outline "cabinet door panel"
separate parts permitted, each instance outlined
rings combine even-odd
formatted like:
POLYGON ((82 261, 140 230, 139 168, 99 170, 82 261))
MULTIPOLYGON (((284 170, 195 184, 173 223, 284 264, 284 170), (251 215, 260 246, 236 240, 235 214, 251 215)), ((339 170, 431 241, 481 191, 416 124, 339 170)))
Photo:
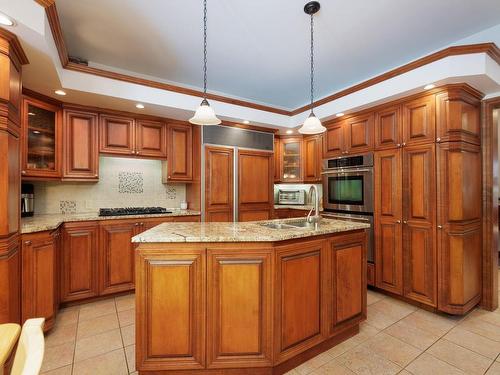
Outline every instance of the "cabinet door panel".
POLYGON ((375 113, 375 149, 393 148, 397 148, 399 143, 401 143, 400 136, 402 126, 401 121, 401 111, 399 106, 386 108, 375 113))
POLYGON ((275 183, 280 182, 282 177, 281 166, 281 157, 282 159, 281 150, 281 143, 280 139, 275 136, 274 141, 274 181, 275 183))
POLYGON ((64 130, 65 134, 64 155, 64 173, 63 178, 68 179, 98 179, 98 163, 99 159, 98 140, 98 129, 97 114, 93 113, 69 110, 64 110, 64 130))
POLYGON ((260 251, 242 256, 239 251, 208 249, 209 254, 208 263, 209 274, 208 287, 208 337, 213 339, 209 342, 207 363, 209 368, 234 367, 267 366, 271 365, 271 322, 272 318, 271 291, 271 251, 260 251))
POLYGON ((168 148, 167 152, 168 166, 168 180, 173 181, 190 181, 193 179, 192 146, 193 142, 192 127, 178 124, 168 124, 168 148))
POLYGON ((135 152, 135 131, 134 133, 135 122, 133 118, 105 115, 100 115, 99 119, 100 137, 100 152, 104 153, 133 155, 135 152))
POLYGON ((163 123, 154 121, 138 120, 136 126, 136 143, 137 141, 136 150, 138 155, 150 157, 163 158, 167 158, 167 134, 166 125, 163 123))
POLYGON ((232 148, 205 146, 205 206, 206 220, 209 221, 215 219, 227 219, 224 221, 233 221, 233 201, 234 191, 233 182, 234 151, 232 148))
POLYGON ((130 240, 135 234, 140 223, 124 223, 117 224, 102 225, 100 229, 101 231, 101 252, 100 256, 101 276, 100 294, 107 294, 134 289, 134 247, 130 240))
POLYGON ((282 171, 281 180, 284 182, 297 182, 302 180, 303 168, 302 157, 303 155, 302 138, 292 137, 294 138, 281 138, 281 173, 282 171))
POLYGON ((363 273, 363 255, 364 247, 360 245, 350 247, 336 250, 333 257, 334 261, 333 269, 335 275, 336 299, 335 324, 337 324, 362 313, 363 301, 362 293, 363 273), (353 291, 359 291, 354 294, 353 291))
POLYGON ((403 140, 406 144, 425 143, 433 143, 435 140, 435 99, 433 94, 425 97, 416 99, 403 104, 403 140))
POLYGON ((403 269, 402 246, 402 175, 401 152, 398 148, 388 150, 375 152, 375 223, 375 251, 376 283, 377 287, 390 291, 397 294, 402 294, 403 290, 403 269))
POLYGON ((321 181, 321 159, 322 155, 321 146, 322 144, 320 136, 314 136, 312 137, 305 137, 303 142, 304 144, 303 148, 304 150, 304 170, 303 174, 304 182, 317 182, 321 181))
POLYGON ((436 217, 436 190, 435 147, 432 143, 428 145, 417 145, 405 148, 403 155, 403 198, 404 216, 403 243, 404 249, 403 262, 405 266, 404 295, 415 300, 436 307, 437 287, 437 264, 435 223, 436 217))
POLYGON ((345 121, 345 128, 347 143, 347 147, 346 151, 350 153, 372 150, 373 146, 374 131, 373 126, 373 114, 367 114, 369 115, 356 116, 345 121))
POLYGON ((344 122, 337 122, 326 126, 327 128, 323 138, 323 158, 338 156, 342 154, 345 149, 344 128, 344 122))
POLYGON ((138 346, 137 357, 137 367, 144 371, 153 370, 160 364, 163 369, 178 370, 202 369, 205 365, 205 305, 206 301, 205 284, 205 256, 199 253, 148 255, 150 254, 140 254, 137 259, 139 272, 137 276, 141 281, 138 285, 143 285, 145 289, 136 291, 137 299, 138 319, 137 323, 138 337, 146 337, 145 342, 138 346), (168 319, 167 316, 175 316, 175 319, 168 319))
POLYGON ((97 225, 79 224, 74 225, 65 225, 63 229, 63 237, 61 273, 62 285, 61 301, 66 302, 98 296, 98 229, 97 225))

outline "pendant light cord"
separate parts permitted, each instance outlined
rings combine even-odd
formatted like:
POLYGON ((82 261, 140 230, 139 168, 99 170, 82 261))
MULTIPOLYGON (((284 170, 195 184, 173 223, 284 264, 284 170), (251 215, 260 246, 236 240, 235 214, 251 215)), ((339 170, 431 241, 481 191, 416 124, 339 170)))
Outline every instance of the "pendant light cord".
POLYGON ((311 14, 310 17, 310 29, 311 27, 310 34, 310 91, 311 109, 311 113, 313 113, 314 88, 314 27, 313 14, 311 14))
POLYGON ((204 44, 203 48, 204 60, 204 66, 203 70, 204 76, 204 99, 206 99, 207 87, 207 0, 204 0, 204 16, 203 20, 204 24, 204 44))

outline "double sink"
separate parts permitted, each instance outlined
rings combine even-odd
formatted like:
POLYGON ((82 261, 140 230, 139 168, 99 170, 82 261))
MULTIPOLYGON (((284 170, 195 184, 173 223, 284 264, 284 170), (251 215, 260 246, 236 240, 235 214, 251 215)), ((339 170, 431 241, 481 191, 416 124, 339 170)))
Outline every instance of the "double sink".
POLYGON ((295 229, 318 229, 319 225, 319 223, 315 223, 311 222, 311 223, 305 220, 297 220, 295 221, 279 222, 261 223, 260 225, 267 228, 276 229, 288 230, 295 229))

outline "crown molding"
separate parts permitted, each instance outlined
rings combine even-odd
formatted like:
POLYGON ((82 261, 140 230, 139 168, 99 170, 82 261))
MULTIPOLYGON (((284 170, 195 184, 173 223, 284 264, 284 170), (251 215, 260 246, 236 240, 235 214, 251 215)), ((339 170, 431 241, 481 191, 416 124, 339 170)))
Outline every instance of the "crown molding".
POLYGON ((8 50, 2 46, 0 48, 0 53, 3 53, 7 55, 14 55, 16 61, 21 65, 25 65, 29 63, 28 59, 16 35, 9 31, 3 28, 0 28, 0 37, 6 40, 9 44, 8 50))
MULTIPOLYGON (((62 66, 66 69, 126 82, 197 97, 204 97, 202 91, 133 76, 70 62, 63 35, 56 7, 55 0, 34 0, 44 6, 52 33, 62 66)), ((446 57, 461 55, 465 54, 486 53, 500 65, 500 48, 494 43, 481 43, 448 47, 418 59, 362 82, 315 101, 312 106, 317 107, 343 97, 390 79, 446 57)), ((283 115, 293 116, 311 109, 311 103, 293 110, 286 110, 270 106, 216 94, 207 93, 208 99, 283 115)))

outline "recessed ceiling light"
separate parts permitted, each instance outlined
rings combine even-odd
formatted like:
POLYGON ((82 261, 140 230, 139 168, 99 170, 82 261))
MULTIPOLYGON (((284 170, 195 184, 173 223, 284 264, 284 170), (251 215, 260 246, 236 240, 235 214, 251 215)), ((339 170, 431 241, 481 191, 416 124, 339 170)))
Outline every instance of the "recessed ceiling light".
POLYGON ((286 134, 292 134, 295 132, 292 130, 288 130, 287 129, 286 134))
POLYGON ((10 26, 14 26, 15 24, 15 23, 11 18, 6 15, 2 13, 0 13, 0 23, 1 25, 10 26))
POLYGON ((336 114, 336 117, 341 117, 345 115, 343 112, 340 112, 336 114))
POLYGON ((434 84, 428 84, 423 88, 426 90, 432 89, 436 87, 435 86, 434 84))
POLYGON ((136 103, 136 108, 140 109, 144 109, 145 107, 143 104, 139 103, 137 105, 136 103))
POLYGON ((35 116, 36 114, 32 112, 28 112, 28 115, 31 116, 35 116))
POLYGON ((57 90, 56 89, 55 94, 62 96, 65 96, 66 94, 66 92, 62 90, 57 90))
POLYGON ((243 124, 248 124, 251 122, 248 120, 243 120, 243 124))

